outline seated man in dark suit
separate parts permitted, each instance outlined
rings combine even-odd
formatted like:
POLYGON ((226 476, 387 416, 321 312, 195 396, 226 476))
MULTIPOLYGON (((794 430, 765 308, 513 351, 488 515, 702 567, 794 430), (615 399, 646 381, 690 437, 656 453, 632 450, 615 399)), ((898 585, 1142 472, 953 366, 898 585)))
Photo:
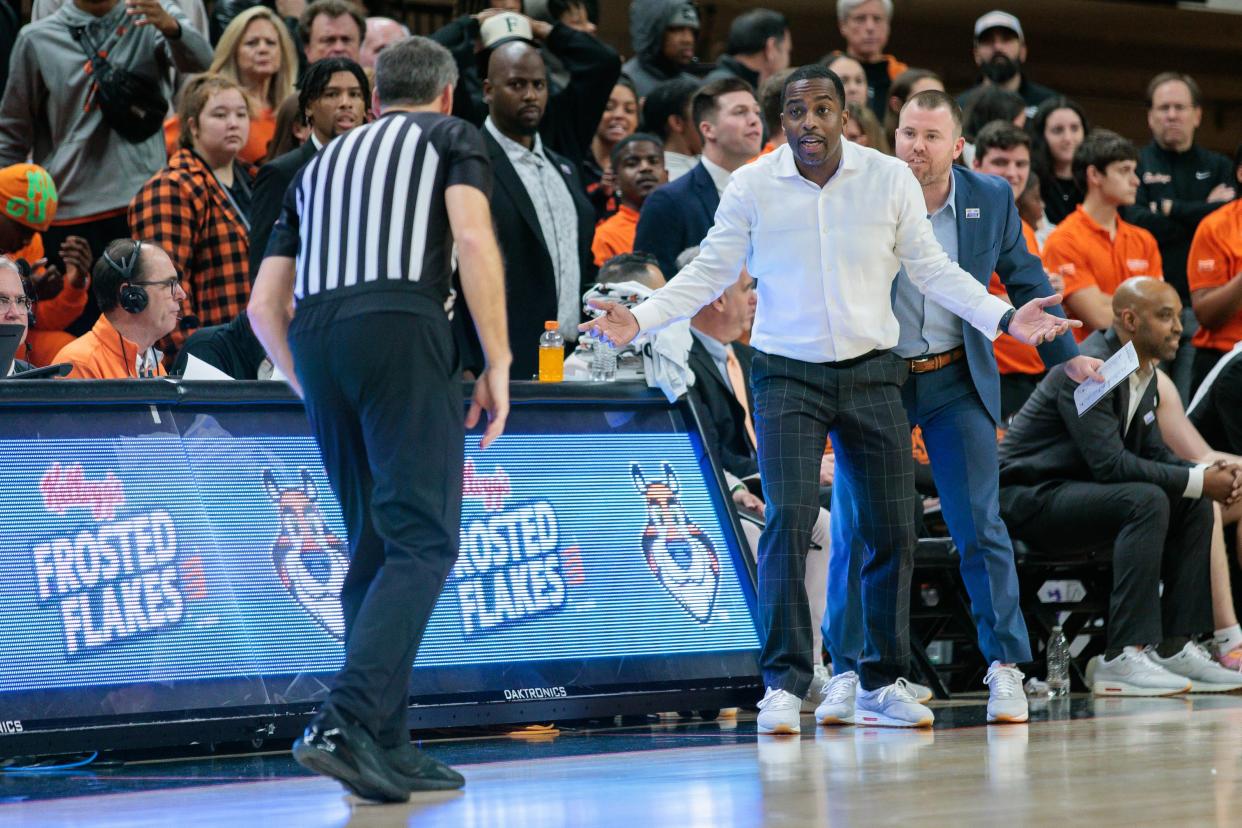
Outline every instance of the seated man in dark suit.
POLYGON ((1181 330, 1179 295, 1163 281, 1137 277, 1122 284, 1113 295, 1114 324, 1104 337, 1082 345, 1083 353, 1107 359, 1131 341, 1141 367, 1080 417, 1074 399, 1075 385, 1061 365, 1052 368, 1014 420, 1000 448, 1001 511, 1014 537, 1042 547, 1087 546, 1112 542, 1114 577, 1106 654, 1093 668, 1092 691, 1100 695, 1166 695, 1189 691, 1221 691, 1242 686, 1236 675, 1212 661, 1193 639, 1213 631, 1209 559, 1214 518, 1211 500, 1229 504, 1242 497, 1242 467, 1224 463, 1194 465, 1176 456, 1166 447, 1156 420, 1156 363, 1175 357, 1181 330))
POLYGON ((279 214, 287 189, 298 171, 324 146, 338 135, 366 123, 366 115, 371 99, 370 84, 361 66, 347 58, 324 58, 310 65, 305 72, 298 94, 299 115, 311 129, 310 135, 301 147, 268 162, 260 167, 253 188, 250 218, 250 271, 252 280, 257 273, 265 253, 271 230, 279 214))
POLYGON ((700 244, 713 224, 720 198, 733 172, 757 156, 762 148, 763 126, 759 105, 749 84, 733 76, 708 83, 693 96, 691 110, 693 119, 703 140, 702 159, 689 173, 651 193, 643 204, 634 240, 634 250, 653 254, 659 259, 661 269, 670 280, 676 273, 675 258, 687 248, 700 244))
MULTIPOLYGON (((756 306, 753 278, 744 269, 737 283, 696 313, 690 323, 693 340, 688 363, 696 378, 690 393, 698 408, 704 442, 722 470, 752 554, 756 553, 764 512, 752 418, 753 402, 750 391, 750 366, 754 350, 736 340, 750 329, 756 306)), ((812 535, 812 548, 808 555, 804 581, 810 601, 812 629, 812 660, 814 678, 805 704, 813 710, 830 676, 823 662, 822 623, 827 601, 827 569, 829 546, 829 512, 821 507, 812 535)))

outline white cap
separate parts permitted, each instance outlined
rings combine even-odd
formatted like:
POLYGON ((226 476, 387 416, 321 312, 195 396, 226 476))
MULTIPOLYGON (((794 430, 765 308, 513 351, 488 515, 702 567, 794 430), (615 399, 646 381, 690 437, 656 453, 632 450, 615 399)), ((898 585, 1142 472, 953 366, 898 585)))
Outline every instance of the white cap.
POLYGON ((1004 11, 995 10, 982 15, 976 20, 974 28, 974 36, 977 41, 983 33, 990 29, 997 28, 1007 29, 1015 33, 1020 39, 1024 40, 1024 34, 1020 22, 1016 16, 1004 11))
POLYGON ((529 19, 523 15, 512 12, 502 12, 489 17, 480 24, 480 37, 484 50, 489 49, 503 42, 518 40, 533 42, 533 34, 529 19))

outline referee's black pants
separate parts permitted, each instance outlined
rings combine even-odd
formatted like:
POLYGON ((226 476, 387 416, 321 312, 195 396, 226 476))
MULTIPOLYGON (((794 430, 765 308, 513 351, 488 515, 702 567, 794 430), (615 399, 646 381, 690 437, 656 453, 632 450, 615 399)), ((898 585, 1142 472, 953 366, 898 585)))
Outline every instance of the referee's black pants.
POLYGON ((319 445, 327 475, 340 504, 348 534, 351 562, 341 594, 345 626, 345 664, 334 680, 328 703, 365 727, 384 748, 409 740, 405 721, 412 665, 424 630, 458 551, 464 444, 463 396, 454 343, 447 319, 401 312, 376 312, 334 322, 331 327, 299 331, 296 318, 290 332, 290 344, 311 427, 319 445))
POLYGON ((765 503, 766 525, 759 541, 758 582, 759 606, 764 638, 760 659, 766 685, 805 698, 813 676, 811 619, 804 583, 805 559, 819 506, 819 468, 829 433, 836 457, 835 487, 839 496, 853 498, 855 526, 832 528, 857 533, 864 558, 861 565, 864 648, 857 667, 864 689, 873 690, 892 683, 906 671, 909 661, 909 600, 915 533, 915 492, 910 430, 899 389, 909 373, 907 362, 887 352, 845 363, 815 364, 757 352, 751 367, 760 472, 765 503))

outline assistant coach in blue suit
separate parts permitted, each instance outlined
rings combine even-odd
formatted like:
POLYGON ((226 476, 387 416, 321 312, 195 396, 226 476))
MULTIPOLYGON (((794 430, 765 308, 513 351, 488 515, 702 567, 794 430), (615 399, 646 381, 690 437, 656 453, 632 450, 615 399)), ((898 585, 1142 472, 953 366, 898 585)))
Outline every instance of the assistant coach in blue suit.
MULTIPOLYGON (((970 597, 981 651, 991 665, 985 681, 990 690, 988 721, 1027 721, 1027 705, 1017 664, 1032 660, 1029 638, 1019 605, 1017 577, 1011 542, 999 514, 996 428, 1000 414, 1000 378, 990 340, 918 291, 902 271, 893 287, 894 312, 901 326, 896 354, 910 361, 910 375, 901 392, 910 423, 921 427, 945 519, 961 556, 961 572, 970 597)), ((1014 305, 1054 294, 1038 258, 1027 251, 1011 187, 1001 178, 973 173, 952 164, 962 148, 960 107, 943 92, 927 92, 914 96, 902 111, 897 133, 897 157, 907 162, 921 184, 934 234, 950 257, 986 287, 993 272, 998 272, 1014 305)), ((838 477, 834 484, 832 557, 830 562, 829 639, 839 687, 829 687, 819 720, 849 720, 849 672, 862 649, 861 608, 858 586, 860 571, 848 571, 849 544, 858 542, 849 530, 852 501, 849 482, 838 477)), ((1079 355, 1073 338, 1068 332, 1039 348, 1047 366, 1067 361, 1067 373, 1079 381, 1095 373, 1100 361, 1079 355)))

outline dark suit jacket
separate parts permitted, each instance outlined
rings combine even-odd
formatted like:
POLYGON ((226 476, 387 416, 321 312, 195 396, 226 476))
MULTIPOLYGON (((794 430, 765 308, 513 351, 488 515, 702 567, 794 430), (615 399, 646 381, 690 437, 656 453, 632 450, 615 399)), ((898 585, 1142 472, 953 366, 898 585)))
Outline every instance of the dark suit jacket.
MULTIPOLYGON (((513 358, 511 377, 516 380, 527 380, 538 371, 538 345, 545 321, 557 319, 557 287, 552 262, 534 206, 520 178, 500 145, 487 130, 483 130, 484 141, 491 160, 494 179, 491 209, 499 245, 505 264, 505 281, 509 339, 513 358)), ((568 159, 548 150, 553 165, 564 177, 578 214, 578 240, 581 280, 577 296, 579 303, 583 292, 594 283, 596 271, 591 251, 594 229, 594 211, 582 188, 574 165, 568 159)), ((458 303, 459 312, 455 314, 459 345, 463 348, 463 367, 476 372, 483 367, 483 356, 465 303, 458 303)))
POLYGON ((249 256, 250 278, 252 283, 258 273, 274 223, 278 219, 281 207, 288 188, 299 170, 316 155, 317 150, 312 140, 308 139, 303 145, 261 166, 252 188, 252 200, 250 214, 250 237, 249 256))
MULTIPOLYGON (((998 273, 1014 305, 1020 307, 1032 299, 1054 294, 1039 258, 1028 251, 1022 233, 1021 223, 1009 184, 999 177, 975 173, 954 165, 958 247, 958 264, 985 287, 990 283, 992 272, 998 273)), ((986 409, 995 421, 1000 422, 1000 377, 991 341, 969 323, 961 321, 967 358, 975 388, 986 409)), ((1053 342, 1039 346, 1039 352, 1046 366, 1052 366, 1079 355, 1073 335, 1067 332, 1053 342)), ((1061 308, 1053 308, 1052 313, 1063 316, 1061 308)))
POLYGON ((690 172, 671 183, 658 188, 649 195, 642 207, 635 237, 634 250, 655 255, 666 278, 671 279, 676 275, 675 262, 678 255, 687 248, 700 244, 712 226, 719 199, 715 184, 701 161, 690 172))
MULTIPOLYGON (((708 352, 696 336, 689 355, 689 364, 695 376, 695 383, 689 391, 698 406, 703 441, 721 466, 739 479, 744 479, 758 474, 756 451, 745 429, 745 413, 708 352)), ((745 382, 748 406, 754 411, 754 403, 750 388, 750 372, 753 350, 743 343, 734 343, 733 348, 740 364, 745 382)))
MULTIPOLYGON (((1078 415, 1073 395, 1077 385, 1067 376, 1062 365, 1051 370, 1015 418, 1000 447, 1000 484, 1032 486, 1059 479, 1108 483, 1146 482, 1156 484, 1176 498, 1185 492, 1191 465, 1172 453, 1164 443, 1154 414, 1158 400, 1154 376, 1146 387, 1128 432, 1122 432, 1130 400, 1129 382, 1122 382, 1083 417, 1078 415)), ((1113 330, 1095 333, 1081 345, 1084 353, 1106 359, 1122 347, 1113 330)), ((1039 503, 1030 503, 1029 508, 1038 509, 1039 503)), ((1013 515, 1020 523, 1023 516, 1013 515)))

